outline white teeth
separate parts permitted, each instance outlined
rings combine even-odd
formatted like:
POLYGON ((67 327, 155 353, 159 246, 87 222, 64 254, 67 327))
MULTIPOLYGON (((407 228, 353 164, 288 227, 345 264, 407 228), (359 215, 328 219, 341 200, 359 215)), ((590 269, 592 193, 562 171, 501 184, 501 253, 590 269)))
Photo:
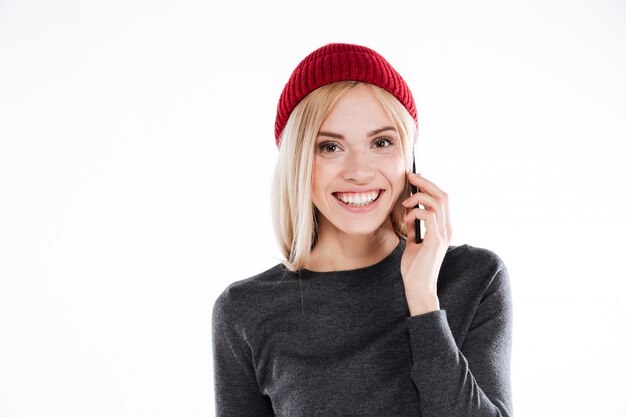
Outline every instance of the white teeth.
POLYGON ((346 195, 338 194, 334 195, 340 200, 352 206, 362 206, 370 204, 374 200, 379 196, 380 190, 378 191, 374 191, 369 193, 359 194, 352 194, 346 195))

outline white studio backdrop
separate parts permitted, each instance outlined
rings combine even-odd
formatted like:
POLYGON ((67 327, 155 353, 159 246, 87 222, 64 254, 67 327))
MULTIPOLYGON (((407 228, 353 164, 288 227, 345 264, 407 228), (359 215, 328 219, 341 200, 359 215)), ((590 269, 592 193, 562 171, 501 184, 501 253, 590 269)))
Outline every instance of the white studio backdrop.
POLYGON ((0 417, 205 416, 214 414, 210 319, 214 299, 230 283, 256 274, 280 262, 270 216, 270 182, 277 156, 273 133, 276 105, 282 88, 298 62, 313 50, 329 42, 358 43, 378 50, 403 76, 415 95, 420 125, 417 168, 450 195, 454 243, 490 248, 503 258, 511 275, 514 302, 513 391, 516 416, 625 416, 624 320, 626 316, 624 259, 626 151, 626 4, 622 1, 475 1, 306 2, 109 1, 0 1, 0 417))

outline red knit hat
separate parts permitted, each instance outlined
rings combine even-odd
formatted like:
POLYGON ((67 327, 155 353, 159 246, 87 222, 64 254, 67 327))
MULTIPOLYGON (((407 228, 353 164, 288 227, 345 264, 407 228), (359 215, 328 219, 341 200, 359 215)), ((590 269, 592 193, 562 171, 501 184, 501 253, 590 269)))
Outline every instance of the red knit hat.
POLYGON ((278 105, 275 126, 276 145, 280 148, 279 138, 291 113, 298 103, 310 92, 324 85, 343 80, 354 80, 366 82, 376 85, 390 92, 402 103, 417 124, 417 113, 413 97, 406 83, 400 75, 380 54, 369 48, 360 45, 341 43, 330 43, 312 52, 299 63, 286 84, 281 94, 278 105))

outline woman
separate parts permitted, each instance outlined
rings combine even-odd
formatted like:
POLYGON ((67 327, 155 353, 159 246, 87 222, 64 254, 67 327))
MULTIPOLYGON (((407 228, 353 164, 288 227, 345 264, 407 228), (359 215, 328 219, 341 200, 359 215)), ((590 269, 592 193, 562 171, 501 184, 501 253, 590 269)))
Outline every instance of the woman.
POLYGON ((280 154, 274 179, 273 217, 276 234, 285 260, 268 270, 229 285, 214 302, 212 328, 216 409, 218 417, 233 416, 512 416, 510 371, 512 328, 511 290, 507 268, 498 255, 487 249, 467 245, 453 246, 447 194, 426 177, 410 174, 411 151, 417 138, 417 117, 413 96, 403 79, 380 54, 362 45, 328 44, 309 54, 297 67, 282 92, 278 106, 275 135, 280 154), (423 240, 415 235, 415 221, 424 221, 425 229, 423 240), (410 185, 418 187, 419 192, 410 195, 410 185))

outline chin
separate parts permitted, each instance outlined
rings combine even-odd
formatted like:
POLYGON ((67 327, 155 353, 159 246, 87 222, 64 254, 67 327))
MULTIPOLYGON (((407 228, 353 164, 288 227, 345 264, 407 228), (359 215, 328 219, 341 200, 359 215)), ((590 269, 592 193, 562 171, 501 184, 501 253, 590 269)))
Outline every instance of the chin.
POLYGON ((360 221, 346 222, 332 223, 339 231, 349 235, 360 236, 366 236, 371 235, 377 232, 384 224, 384 220, 373 222, 369 219, 371 221, 360 221))
POLYGON ((333 207, 326 206, 325 210, 330 216, 326 216, 318 207, 318 220, 325 223, 332 228, 349 235, 360 236, 367 236, 375 233, 384 226, 387 219, 389 219, 394 207, 388 207, 383 210, 383 207, 378 207, 375 212, 355 214, 353 213, 345 213, 340 210, 338 211, 333 207), (382 216, 382 212, 387 213, 382 216))

